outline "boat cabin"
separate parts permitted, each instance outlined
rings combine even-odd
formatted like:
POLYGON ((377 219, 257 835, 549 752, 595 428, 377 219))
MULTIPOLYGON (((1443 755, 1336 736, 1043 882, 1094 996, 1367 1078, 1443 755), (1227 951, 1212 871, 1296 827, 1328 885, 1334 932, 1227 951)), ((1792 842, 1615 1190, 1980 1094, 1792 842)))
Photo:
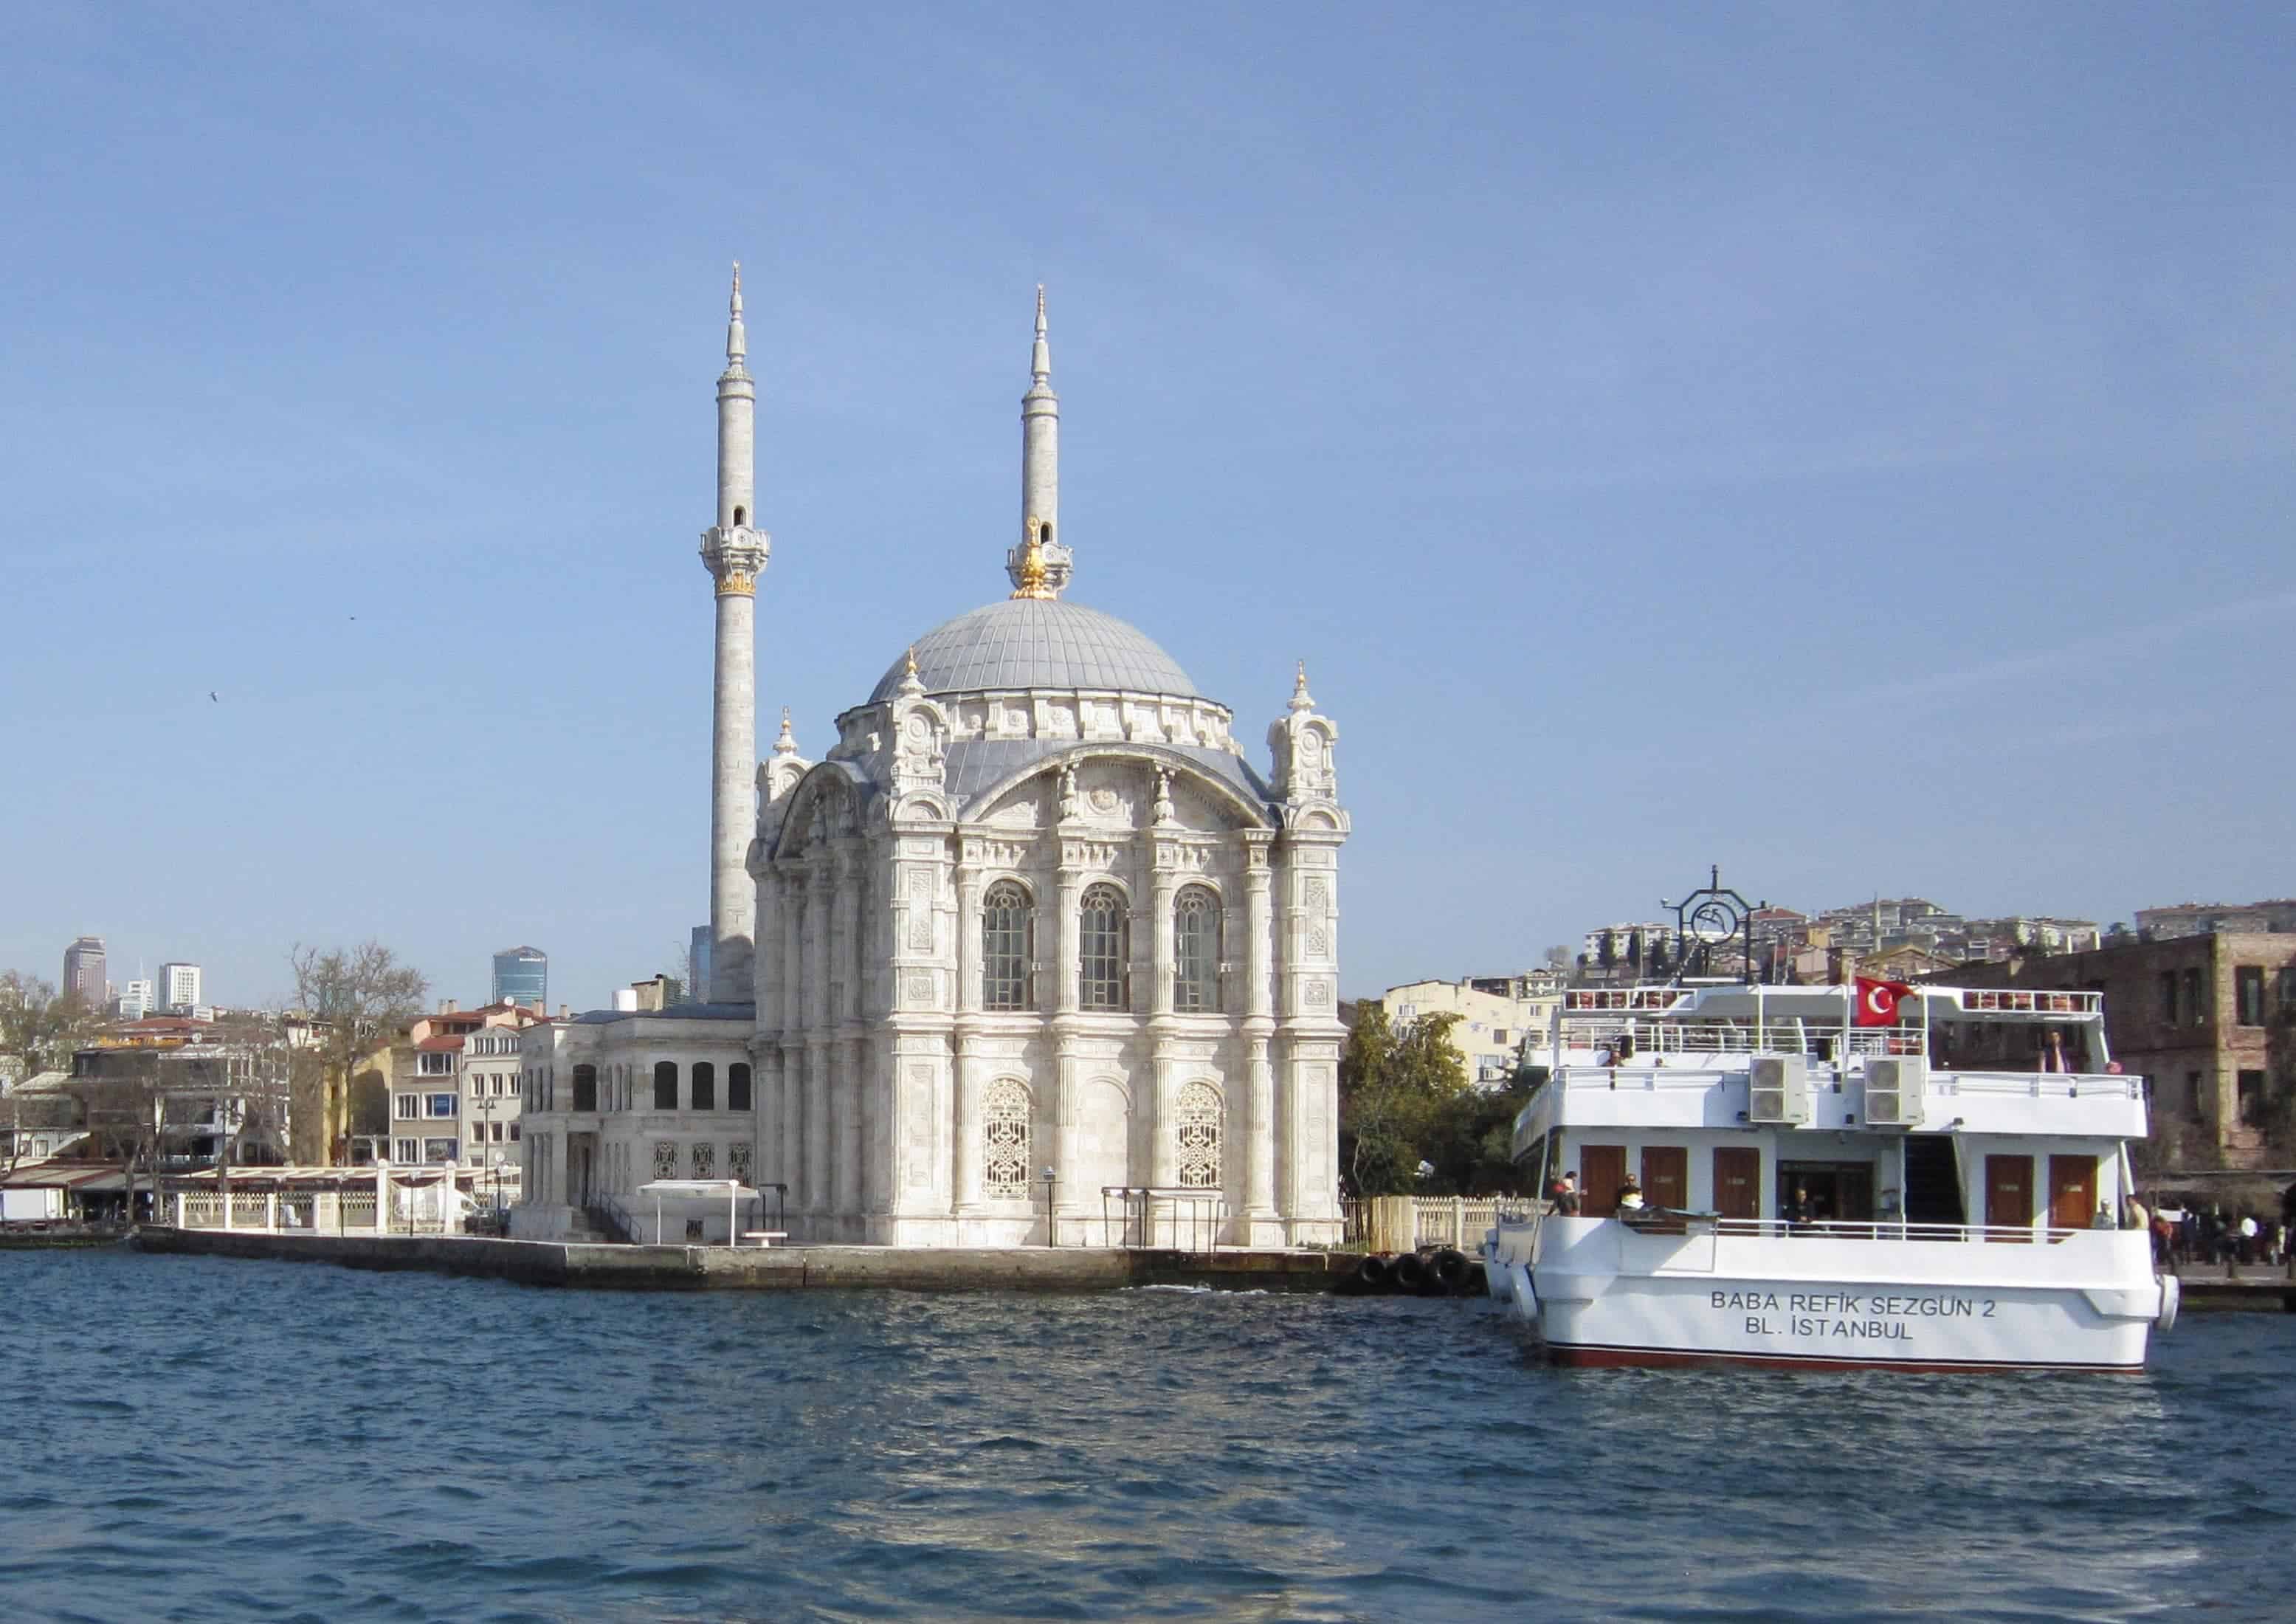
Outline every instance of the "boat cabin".
POLYGON ((2096 993, 1921 988, 1861 1009, 1858 988, 1726 984, 1578 989, 1567 993, 1550 1032, 1551 1074, 1515 1120, 1514 1157, 1543 1192, 1564 1171, 1575 1174, 1584 1217, 1612 1217, 1631 1175, 1641 1206, 1624 1214, 1640 1227, 1707 1221, 1740 1233, 1821 1233, 1843 1237, 2030 1240, 2119 1224, 2134 1184, 2124 1145, 2146 1133, 2144 1084, 2111 1062, 2096 993))

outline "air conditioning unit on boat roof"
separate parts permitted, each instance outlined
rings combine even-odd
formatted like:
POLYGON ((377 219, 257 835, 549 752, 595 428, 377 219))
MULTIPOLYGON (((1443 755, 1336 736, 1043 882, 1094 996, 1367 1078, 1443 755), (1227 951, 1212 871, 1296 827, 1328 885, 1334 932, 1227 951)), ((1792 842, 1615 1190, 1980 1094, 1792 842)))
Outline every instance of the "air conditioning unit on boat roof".
POLYGON ((1750 1092, 1749 1124, 1805 1127, 1812 1120, 1806 1057, 1799 1054, 1761 1054, 1751 1057, 1749 1074, 1750 1092))
POLYGON ((1923 1126, 1928 1062, 1924 1056, 1870 1057, 1865 1070, 1865 1120, 1871 1126, 1917 1128, 1923 1126))

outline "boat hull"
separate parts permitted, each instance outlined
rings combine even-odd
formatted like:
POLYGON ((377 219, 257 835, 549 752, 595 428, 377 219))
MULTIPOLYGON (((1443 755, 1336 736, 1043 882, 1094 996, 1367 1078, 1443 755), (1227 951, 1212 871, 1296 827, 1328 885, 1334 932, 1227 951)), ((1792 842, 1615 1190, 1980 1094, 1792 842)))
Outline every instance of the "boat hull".
POLYGON ((1516 1296, 1520 1316, 1536 1327, 1551 1358, 1564 1366, 1867 1369, 1914 1372, 2066 1371, 2133 1373, 2144 1368, 2150 1330, 2168 1308, 2142 1234, 2097 1232, 2045 1245, 1645 1234, 1612 1221, 1550 1218, 1540 1234, 1529 1226, 1495 1237, 1495 1259, 1504 1267, 1528 1259, 1528 1289, 1516 1296))

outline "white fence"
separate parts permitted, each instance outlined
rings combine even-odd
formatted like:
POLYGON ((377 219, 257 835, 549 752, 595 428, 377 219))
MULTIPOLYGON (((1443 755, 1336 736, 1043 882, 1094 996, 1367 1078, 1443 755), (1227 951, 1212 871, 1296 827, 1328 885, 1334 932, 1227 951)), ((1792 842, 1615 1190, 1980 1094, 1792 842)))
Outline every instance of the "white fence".
POLYGON ((1406 1252, 1424 1246, 1447 1246, 1471 1252, 1480 1245, 1485 1232, 1495 1226, 1499 1211, 1521 1210, 1525 1199, 1509 1194, 1471 1198, 1394 1196, 1348 1201, 1345 1204, 1344 1245, 1349 1249, 1381 1253, 1406 1252))

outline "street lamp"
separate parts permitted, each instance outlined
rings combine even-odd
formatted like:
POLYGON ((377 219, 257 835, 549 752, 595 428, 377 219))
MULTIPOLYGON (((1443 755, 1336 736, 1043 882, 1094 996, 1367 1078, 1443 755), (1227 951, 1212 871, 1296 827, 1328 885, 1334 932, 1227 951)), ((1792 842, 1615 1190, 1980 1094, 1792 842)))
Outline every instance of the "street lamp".
POLYGON ((1042 1177, 1046 1190, 1047 1238, 1048 1246, 1058 1247, 1054 1200, 1057 1179, 1056 1170, 1049 1165, 1043 1169, 1042 1177))

